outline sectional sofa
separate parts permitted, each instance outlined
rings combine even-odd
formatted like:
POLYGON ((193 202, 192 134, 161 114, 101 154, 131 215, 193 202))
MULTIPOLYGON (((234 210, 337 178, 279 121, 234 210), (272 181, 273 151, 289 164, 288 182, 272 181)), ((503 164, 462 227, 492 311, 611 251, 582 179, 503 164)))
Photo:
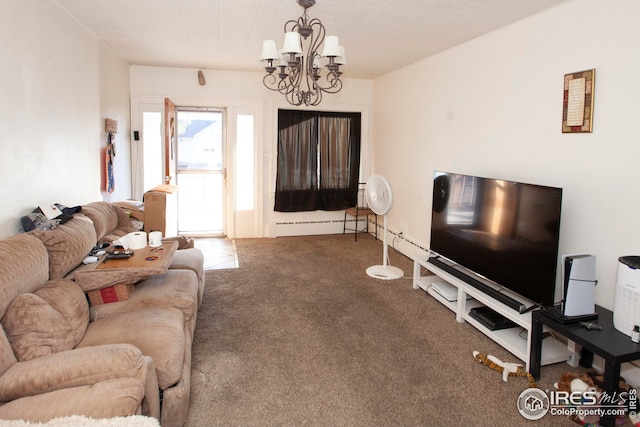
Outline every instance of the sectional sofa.
POLYGON ((98 243, 111 242, 133 231, 131 222, 122 209, 108 202, 95 202, 84 206, 72 219, 52 230, 36 230, 0 239, 0 415, 0 419, 21 419, 34 422, 43 422, 56 417, 75 415, 102 418, 140 414, 158 418, 163 427, 182 426, 186 420, 189 404, 191 364, 191 346, 204 286, 203 254, 178 237, 179 247, 166 273, 138 278, 127 298, 116 302, 91 305, 87 296, 87 286, 81 287, 74 279, 76 272, 89 267, 81 262, 98 243))

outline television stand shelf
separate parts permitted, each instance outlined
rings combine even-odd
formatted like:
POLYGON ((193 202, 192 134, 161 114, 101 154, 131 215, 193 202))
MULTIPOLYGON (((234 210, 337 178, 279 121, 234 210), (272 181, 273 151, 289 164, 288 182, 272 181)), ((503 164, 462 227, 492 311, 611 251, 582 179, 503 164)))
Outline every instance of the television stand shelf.
MULTIPOLYGON (((486 335, 526 364, 526 369, 530 370, 531 336, 531 312, 520 313, 439 267, 429 262, 424 258, 417 257, 414 261, 413 278, 413 288, 423 290, 455 313, 456 319, 459 323, 467 322, 486 335), (470 309, 485 305, 518 325, 516 327, 498 330, 491 330, 469 314, 470 309), (436 291, 432 285, 443 281, 457 289, 456 301, 452 301, 436 291), (436 275, 423 275, 423 270, 427 270, 436 275)), ((575 351, 571 351, 566 344, 550 336, 542 342, 542 349, 541 366, 565 361, 573 366, 577 366, 578 356, 575 351)))

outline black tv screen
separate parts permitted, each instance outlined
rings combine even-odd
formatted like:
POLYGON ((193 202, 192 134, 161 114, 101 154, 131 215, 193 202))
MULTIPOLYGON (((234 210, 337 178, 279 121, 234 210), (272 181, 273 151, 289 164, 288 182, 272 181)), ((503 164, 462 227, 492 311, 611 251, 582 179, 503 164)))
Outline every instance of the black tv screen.
POLYGON ((562 194, 562 189, 545 186, 445 172, 434 172, 434 182, 430 247, 435 256, 441 256, 464 268, 474 275, 478 275, 514 292, 541 306, 550 306, 554 304, 562 194))

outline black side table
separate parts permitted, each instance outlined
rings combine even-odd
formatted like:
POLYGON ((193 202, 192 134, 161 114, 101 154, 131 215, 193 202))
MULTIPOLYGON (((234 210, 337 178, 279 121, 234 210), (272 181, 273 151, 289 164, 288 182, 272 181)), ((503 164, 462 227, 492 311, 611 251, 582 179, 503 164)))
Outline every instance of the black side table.
MULTIPOLYGON (((530 356, 530 373, 538 380, 540 376, 542 339, 543 339, 543 325, 553 330, 580 345, 582 349, 580 362, 581 366, 590 367, 594 353, 602 357, 605 361, 604 378, 604 390, 609 397, 618 391, 621 364, 640 359, 640 345, 631 341, 630 337, 618 331, 613 325, 613 312, 596 305, 596 310, 599 318, 594 322, 601 326, 603 330, 589 330, 577 323, 564 324, 547 315, 540 310, 534 311, 532 315, 530 356)), ((603 417, 600 424, 613 426, 615 422, 615 417, 603 417)))

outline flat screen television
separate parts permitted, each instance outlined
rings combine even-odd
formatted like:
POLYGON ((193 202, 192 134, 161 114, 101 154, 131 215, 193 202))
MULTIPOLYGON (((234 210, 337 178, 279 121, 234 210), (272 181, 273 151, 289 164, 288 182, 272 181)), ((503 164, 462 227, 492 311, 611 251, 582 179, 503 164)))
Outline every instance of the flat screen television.
POLYGON ((558 188, 461 174, 435 171, 434 176, 433 198, 430 240, 431 262, 495 297, 512 308, 521 312, 539 306, 550 306, 554 305, 562 195, 562 189, 558 188), (535 303, 529 306, 509 296, 506 289, 535 303))

